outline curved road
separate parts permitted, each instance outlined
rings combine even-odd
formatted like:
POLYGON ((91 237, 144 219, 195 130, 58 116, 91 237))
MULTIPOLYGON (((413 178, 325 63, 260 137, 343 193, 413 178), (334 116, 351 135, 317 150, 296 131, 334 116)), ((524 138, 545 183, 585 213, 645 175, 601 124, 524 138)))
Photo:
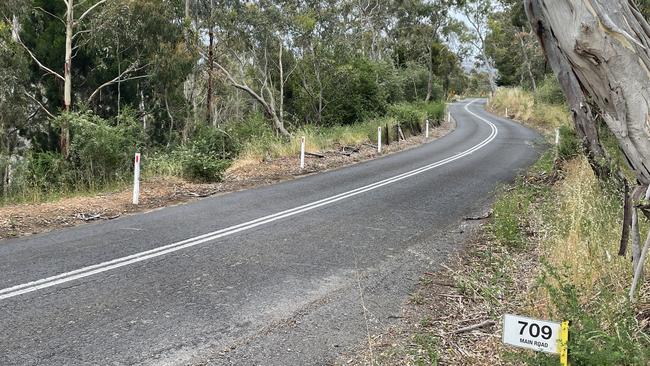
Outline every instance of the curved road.
POLYGON ((452 104, 450 110, 458 125, 455 131, 440 139, 407 151, 341 169, 265 187, 214 197, 175 207, 21 239, 0 242, 0 365, 197 365, 318 365, 332 362, 390 324, 423 270, 432 270, 463 244, 457 227, 463 216, 481 213, 490 202, 495 186, 507 182, 536 159, 541 149, 534 131, 484 112, 478 100, 452 104))

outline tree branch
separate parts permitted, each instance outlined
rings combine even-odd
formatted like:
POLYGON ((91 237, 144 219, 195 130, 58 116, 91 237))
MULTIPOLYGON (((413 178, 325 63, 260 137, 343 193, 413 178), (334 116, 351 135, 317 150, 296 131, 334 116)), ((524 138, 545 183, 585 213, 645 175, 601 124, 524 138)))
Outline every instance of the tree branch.
POLYGON ((27 96, 39 105, 39 106, 49 117, 54 118, 56 117, 39 101, 32 95, 25 91, 24 94, 27 96))
POLYGON ((96 8, 101 5, 105 3, 108 0, 101 0, 95 4, 85 11, 76 21, 77 25, 79 23, 96 8))
POLYGON ((65 26, 66 24, 64 20, 58 16, 48 11, 41 7, 34 7, 35 10, 38 10, 44 13, 49 15, 58 20, 65 26))
POLYGON ((87 101, 91 102, 98 93, 104 88, 118 82, 124 82, 142 78, 146 78, 152 76, 148 74, 125 78, 124 76, 129 74, 140 70, 146 67, 146 65, 141 67, 136 67, 137 63, 133 63, 119 75, 112 79, 99 86, 90 96, 87 101))
POLYGON ((22 41, 17 31, 16 33, 16 40, 27 52, 33 60, 35 62, 36 62, 39 67, 47 72, 63 81, 65 80, 63 76, 49 68, 39 61, 33 53, 22 41))

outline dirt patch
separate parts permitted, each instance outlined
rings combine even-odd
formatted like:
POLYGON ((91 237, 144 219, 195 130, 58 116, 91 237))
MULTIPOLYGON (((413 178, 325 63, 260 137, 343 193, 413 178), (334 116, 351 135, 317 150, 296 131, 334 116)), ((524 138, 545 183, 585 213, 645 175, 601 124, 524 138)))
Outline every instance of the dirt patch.
MULTIPOLYGON (((173 177, 158 177, 141 182, 140 204, 136 206, 131 204, 132 195, 130 187, 121 190, 90 196, 78 196, 45 203, 8 205, 0 207, 0 239, 17 238, 45 232, 55 229, 74 226, 97 220, 109 220, 125 215, 178 204, 221 193, 231 192, 274 183, 353 164, 378 157, 375 147, 369 144, 354 146, 335 146, 335 149, 317 153, 323 157, 307 156, 305 169, 299 169, 299 157, 286 157, 242 164, 227 171, 223 181, 219 183, 203 184, 192 183, 173 177)), ((382 147, 382 155, 388 154, 418 146, 424 142, 423 136, 413 136, 404 141, 391 143, 382 147)), ((453 121, 431 130, 431 140, 444 136, 454 128, 453 121)))

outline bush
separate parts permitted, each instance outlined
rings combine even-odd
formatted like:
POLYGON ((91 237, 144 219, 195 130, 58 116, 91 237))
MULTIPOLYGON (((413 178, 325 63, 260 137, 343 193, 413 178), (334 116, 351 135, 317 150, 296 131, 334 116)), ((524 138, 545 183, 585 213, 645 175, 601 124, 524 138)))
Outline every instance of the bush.
POLYGON ((558 148, 558 157, 564 160, 568 160, 578 156, 581 151, 581 145, 575 132, 573 129, 565 125, 564 125, 559 128, 560 136, 560 142, 558 148))
POLYGON ((539 85, 535 94, 535 100, 540 103, 551 104, 557 105, 566 103, 566 99, 561 88, 557 79, 554 75, 547 75, 543 81, 539 85))
POLYGON ((217 156, 222 160, 234 158, 237 155, 239 148, 237 143, 228 132, 203 125, 197 129, 191 140, 190 149, 195 153, 213 156, 217 156))
POLYGON ((439 126, 444 117, 445 109, 445 104, 442 102, 435 103, 420 102, 416 103, 402 103, 390 106, 389 108, 388 115, 394 118, 401 127, 404 133, 408 135, 415 135, 421 133, 425 120, 429 119, 433 126, 439 126))
POLYGON ((426 117, 435 125, 439 126, 445 117, 446 105, 444 102, 421 102, 416 105, 426 113, 426 117))
POLYGON ((222 180, 224 171, 230 166, 230 161, 220 159, 208 154, 193 152, 188 158, 183 161, 183 177, 193 181, 204 182, 217 182, 222 180))
POLYGON ((504 115, 507 108, 509 117, 525 122, 530 120, 534 111, 535 101, 531 93, 519 88, 499 88, 490 100, 489 103, 489 107, 495 112, 501 115, 504 115))
POLYGON ((68 123, 71 131, 70 154, 69 161, 73 170, 78 174, 80 179, 89 187, 95 187, 121 180, 130 175, 134 153, 142 146, 144 139, 144 132, 135 118, 123 118, 118 125, 112 125, 106 120, 89 112, 81 112, 79 113, 65 113, 55 119, 55 124, 68 123))
POLYGON ((400 99, 399 94, 399 86, 396 87, 393 68, 389 65, 372 61, 364 58, 358 58, 337 68, 325 91, 324 99, 328 101, 327 107, 324 112, 324 121, 329 124, 334 125, 351 124, 369 118, 384 114, 391 99, 396 100, 400 99))
POLYGON ((427 113, 415 105, 403 103, 391 106, 389 109, 389 115, 395 118, 405 134, 408 133, 412 135, 420 132, 423 124, 427 117, 427 113))
POLYGON ((16 171, 13 186, 15 190, 13 193, 26 194, 24 193, 33 190, 44 193, 54 193, 58 191, 68 191, 75 183, 76 178, 73 167, 67 162, 61 154, 54 152, 31 152, 26 158, 16 171))
POLYGON ((205 126, 197 128, 194 136, 188 144, 177 147, 171 151, 154 153, 150 154, 143 165, 146 170, 146 174, 150 176, 164 175, 178 176, 195 182, 217 182, 223 180, 223 174, 230 165, 232 160, 240 150, 240 146, 231 135, 224 131, 205 126))

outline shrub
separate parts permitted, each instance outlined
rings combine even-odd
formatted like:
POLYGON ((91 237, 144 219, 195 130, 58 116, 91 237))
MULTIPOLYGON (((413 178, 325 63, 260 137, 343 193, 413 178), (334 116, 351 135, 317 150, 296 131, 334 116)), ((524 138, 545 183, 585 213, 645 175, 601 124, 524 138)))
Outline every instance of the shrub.
POLYGON ((144 132, 135 118, 122 119, 118 125, 112 125, 106 120, 89 112, 62 113, 55 121, 56 125, 67 121, 70 127, 71 134, 70 151, 70 160, 71 167, 89 187, 99 186, 125 178, 131 171, 133 156, 144 140, 144 132))
POLYGON ((535 100, 540 103, 551 104, 562 104, 566 103, 566 99, 561 88, 557 79, 554 75, 547 75, 543 81, 539 85, 535 94, 535 100))
POLYGON ((528 121, 533 114, 533 110, 535 105, 535 101, 531 93, 525 91, 519 88, 499 88, 490 101, 490 108, 499 114, 504 115, 507 108, 509 116, 521 121, 528 121))
POLYGON ((194 152, 183 161, 183 177, 193 181, 204 182, 217 182, 222 180, 224 171, 230 166, 230 160, 223 160, 210 155, 198 152, 194 152))
POLYGON ((217 156, 221 159, 229 159, 235 157, 239 149, 239 146, 229 133, 223 130, 218 129, 203 125, 196 130, 194 135, 191 140, 190 149, 195 153, 213 156, 217 156))
POLYGON ((323 115, 325 122, 332 125, 351 124, 372 117, 384 114, 391 99, 399 99, 398 92, 399 86, 395 88, 394 69, 387 64, 375 62, 365 58, 358 58, 338 67, 324 92, 324 97, 328 102, 323 115))
POLYGON ((425 120, 429 119, 433 126, 439 125, 444 117, 445 109, 445 104, 442 102, 435 103, 419 102, 417 103, 402 103, 390 106, 389 108, 388 115, 396 120, 402 128, 404 133, 412 135, 418 134, 422 132, 423 125, 425 120))
POLYGON ((426 113, 426 117, 435 125, 439 125, 444 120, 445 116, 446 106, 444 102, 421 102, 416 105, 426 113))
POLYGON ((36 190, 45 193, 51 193, 59 191, 65 191, 75 184, 75 176, 74 171, 61 154, 54 152, 33 152, 27 156, 23 163, 18 169, 15 175, 14 185, 21 193, 32 190, 36 190))
POLYGON ((147 158, 144 165, 147 175, 151 176, 162 175, 178 176, 192 181, 203 182, 217 182, 223 180, 223 174, 230 165, 232 159, 240 151, 240 146, 231 135, 224 131, 205 126, 197 128, 192 139, 188 144, 179 146, 170 151, 153 153, 147 158))
POLYGON ((389 108, 389 115, 395 118, 405 133, 415 134, 421 131, 422 124, 427 117, 427 112, 412 104, 403 103, 401 104, 394 105, 389 108))
POLYGON ((581 151, 581 146, 576 134, 573 129, 565 125, 564 125, 559 128, 560 136, 560 142, 558 148, 558 157, 564 160, 568 160, 578 156, 581 151))

